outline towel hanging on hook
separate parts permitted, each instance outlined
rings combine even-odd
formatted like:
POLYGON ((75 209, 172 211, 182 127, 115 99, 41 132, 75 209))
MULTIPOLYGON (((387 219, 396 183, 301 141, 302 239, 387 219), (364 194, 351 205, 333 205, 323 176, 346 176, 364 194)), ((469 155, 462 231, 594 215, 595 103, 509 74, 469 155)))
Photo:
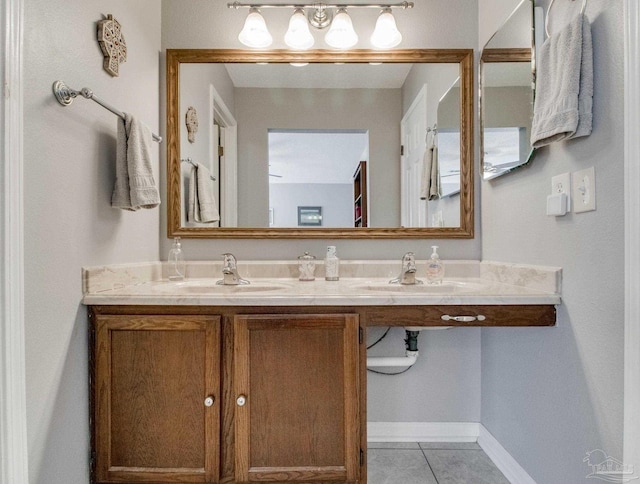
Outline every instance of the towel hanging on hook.
MULTIPOLYGON (((545 21, 545 30, 547 37, 550 37, 549 28, 549 22, 550 12, 555 0, 551 0, 549 6, 548 5, 545 21)), ((582 3, 581 12, 579 13, 584 14, 585 10, 586 10, 587 0, 583 0, 582 3)), ((570 1, 574 1, 576 0, 572 0, 570 1)))
POLYGON ((437 124, 434 124, 433 127, 427 127, 425 138, 425 142, 429 143, 428 142, 429 138, 429 133, 433 133, 434 137, 436 135, 438 131, 437 124))

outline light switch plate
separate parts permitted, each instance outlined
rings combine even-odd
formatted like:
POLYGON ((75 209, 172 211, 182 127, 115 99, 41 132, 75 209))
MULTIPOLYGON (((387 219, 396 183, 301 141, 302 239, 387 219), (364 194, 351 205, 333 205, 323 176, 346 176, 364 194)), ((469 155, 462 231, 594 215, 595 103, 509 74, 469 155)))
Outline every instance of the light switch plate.
POLYGON ((595 170, 594 166, 580 171, 574 172, 572 178, 572 190, 573 208, 575 213, 579 213, 596 210, 595 170))
POLYGON ((551 182, 551 195, 556 195, 561 193, 565 194, 567 198, 566 203, 566 211, 569 212, 571 211, 571 174, 568 172, 552 177, 551 182))

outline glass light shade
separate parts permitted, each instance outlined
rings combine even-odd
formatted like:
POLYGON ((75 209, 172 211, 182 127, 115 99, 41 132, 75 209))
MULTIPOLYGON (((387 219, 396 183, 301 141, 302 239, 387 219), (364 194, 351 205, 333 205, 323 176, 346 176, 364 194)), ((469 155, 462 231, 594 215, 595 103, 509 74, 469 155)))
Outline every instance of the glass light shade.
POLYGON ((257 9, 251 8, 249 14, 246 19, 244 26, 238 37, 239 41, 246 46, 254 48, 265 48, 271 45, 273 41, 272 37, 268 30, 264 19, 257 9))
POLYGON ((402 40, 402 36, 397 28, 394 16, 389 9, 384 9, 378 18, 376 24, 374 31, 371 37, 371 42, 374 47, 381 49, 387 49, 392 48, 400 44, 402 40))
POLYGON ((339 9, 336 14, 333 20, 330 28, 325 37, 325 42, 332 47, 342 49, 347 49, 353 47, 358 41, 358 37, 353 27, 351 19, 345 9, 339 9))
POLYGON ((287 45, 293 49, 304 50, 311 48, 314 44, 314 38, 309 29, 309 25, 306 17, 302 9, 296 9, 291 18, 289 23, 289 27, 285 35, 284 40, 287 45))

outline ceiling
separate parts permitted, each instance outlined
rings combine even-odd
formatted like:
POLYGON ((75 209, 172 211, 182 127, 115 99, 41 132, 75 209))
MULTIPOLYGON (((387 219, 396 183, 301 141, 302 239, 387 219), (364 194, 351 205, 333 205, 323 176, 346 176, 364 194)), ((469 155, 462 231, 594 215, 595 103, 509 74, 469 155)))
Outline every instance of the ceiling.
POLYGON ((402 87, 411 69, 413 64, 390 64, 372 65, 365 63, 353 64, 311 64, 301 67, 297 67, 286 63, 274 64, 244 64, 224 64, 231 79, 236 88, 369 88, 381 88, 398 89, 402 87))

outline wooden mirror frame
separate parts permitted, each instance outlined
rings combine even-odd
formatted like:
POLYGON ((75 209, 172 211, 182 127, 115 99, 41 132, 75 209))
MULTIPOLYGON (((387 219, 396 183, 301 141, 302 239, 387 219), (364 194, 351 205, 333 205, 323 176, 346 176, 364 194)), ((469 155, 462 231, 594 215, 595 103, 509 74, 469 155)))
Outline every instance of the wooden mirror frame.
POLYGON ((243 238, 278 239, 295 238, 318 239, 379 239, 434 238, 471 239, 474 235, 474 158, 473 154, 474 126, 473 70, 474 58, 473 49, 411 49, 387 51, 357 50, 342 52, 315 50, 304 52, 293 52, 284 50, 258 51, 215 49, 168 49, 166 55, 167 123, 166 127, 167 155, 167 237, 200 238, 243 238), (367 63, 372 62, 395 63, 458 63, 460 67, 461 97, 460 108, 461 130, 460 134, 461 156, 460 227, 408 228, 279 228, 181 227, 180 185, 181 181, 180 160, 179 68, 181 63, 256 63, 260 62, 280 63, 302 62, 317 63, 367 63))

